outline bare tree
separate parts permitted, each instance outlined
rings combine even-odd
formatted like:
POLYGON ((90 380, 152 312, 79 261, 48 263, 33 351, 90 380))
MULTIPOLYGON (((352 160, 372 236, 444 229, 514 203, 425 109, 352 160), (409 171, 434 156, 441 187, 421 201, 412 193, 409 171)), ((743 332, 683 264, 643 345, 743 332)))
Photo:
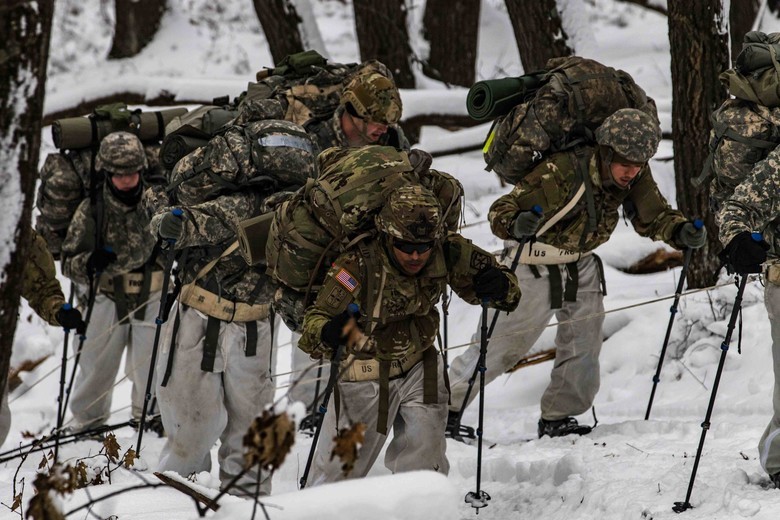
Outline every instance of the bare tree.
POLYGON ((162 16, 166 8, 166 0, 115 0, 116 17, 114 38, 109 55, 110 60, 129 57, 137 55, 153 38, 159 27, 162 16))
POLYGON ((557 5, 556 0, 505 0, 515 36, 524 71, 528 73, 542 69, 549 59, 573 54, 574 50, 570 44, 569 39, 562 26, 560 12, 557 5))
POLYGON ((390 68, 393 73, 397 85, 401 88, 414 88, 416 83, 412 72, 411 63, 413 54, 411 49, 406 22, 407 6, 405 0, 354 0, 354 6, 356 30, 360 52, 361 60, 378 59, 390 68))
POLYGON ((751 30, 761 4, 761 0, 743 0, 739 1, 732 1, 730 5, 729 16, 729 28, 731 43, 731 59, 733 64, 742 48, 742 42, 745 34, 751 30))
POLYGON ((428 58, 423 64, 423 72, 428 76, 454 85, 471 86, 475 81, 480 4, 480 0, 463 0, 456 2, 449 0, 427 0, 423 20, 423 34, 430 44, 430 52, 428 58))
POLYGON ((0 6, 0 166, 0 198, 4 209, 0 217, 0 322, 0 401, 5 390, 18 311, 24 262, 30 239, 30 224, 41 137, 41 121, 45 91, 46 70, 53 10, 53 0, 40 0, 33 2, 22 0, 5 0, 0 6))
POLYGON ((304 50, 300 29, 301 19, 292 0, 252 0, 255 10, 269 45, 272 57, 275 63, 279 63, 284 57, 304 50))
POLYGON ((703 219, 709 235, 707 244, 693 255, 692 265, 688 274, 688 282, 690 287, 706 287, 715 282, 718 263, 717 253, 721 248, 717 238, 717 228, 710 210, 706 190, 693 190, 691 180, 700 174, 708 153, 707 144, 711 127, 710 115, 722 102, 728 93, 718 80, 718 75, 728 67, 728 40, 727 25, 722 0, 668 0, 669 35, 671 51, 671 68, 673 88, 672 119, 673 140, 675 153, 674 162, 678 208, 686 215, 703 219))

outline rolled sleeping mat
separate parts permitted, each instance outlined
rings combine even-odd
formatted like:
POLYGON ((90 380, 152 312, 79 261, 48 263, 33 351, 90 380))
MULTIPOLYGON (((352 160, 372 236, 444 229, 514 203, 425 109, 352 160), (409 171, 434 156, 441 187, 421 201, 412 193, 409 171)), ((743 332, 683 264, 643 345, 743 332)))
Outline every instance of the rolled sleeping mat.
POLYGON ((265 265, 266 260, 266 245, 269 237, 271 225, 274 217, 274 212, 270 212, 239 222, 237 232, 239 244, 239 252, 249 266, 265 265))
POLYGON ((485 121, 494 119, 509 112, 513 107, 525 101, 527 97, 537 90, 541 83, 545 72, 539 72, 523 76, 481 81, 474 84, 469 91, 467 98, 467 109, 470 116, 474 119, 480 121, 485 121))
POLYGON ((66 118, 55 121, 52 125, 52 135, 55 146, 60 149, 79 149, 98 145, 105 136, 115 131, 128 131, 137 135, 143 141, 161 140, 164 135, 165 127, 171 120, 187 112, 187 108, 176 108, 164 110, 143 112, 137 115, 137 122, 129 125, 115 125, 111 119, 100 119, 93 116, 66 118))
POLYGON ((179 134, 165 136, 160 149, 160 161, 165 169, 171 170, 179 160, 191 152, 207 144, 210 140, 179 134))

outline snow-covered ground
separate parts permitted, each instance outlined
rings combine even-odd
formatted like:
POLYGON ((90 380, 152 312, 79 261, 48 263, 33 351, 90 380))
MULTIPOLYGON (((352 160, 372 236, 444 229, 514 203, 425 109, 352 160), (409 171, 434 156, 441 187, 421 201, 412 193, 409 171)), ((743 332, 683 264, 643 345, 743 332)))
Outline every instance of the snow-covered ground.
MULTIPOLYGON (((532 366, 498 379, 486 390, 485 435, 482 487, 493 497, 479 519, 675 519, 671 504, 684 499, 718 360, 734 285, 683 297, 650 421, 642 421, 669 313, 669 299, 608 314, 605 322, 601 389, 595 403, 599 424, 591 435, 579 438, 535 439, 540 397, 549 380, 550 363, 532 366)), ((125 78, 140 89, 174 82, 196 92, 227 88, 236 94, 261 66, 270 64, 270 55, 250 4, 238 1, 172 0, 156 40, 137 57, 108 63, 103 57, 110 48, 112 5, 108 0, 58 1, 46 110, 56 110, 79 96, 125 78)), ((760 285, 753 282, 746 293, 741 356, 732 342, 691 500, 695 508, 681 516, 689 519, 738 518, 774 519, 780 517, 780 490, 772 489, 759 464, 756 443, 771 414, 772 377, 769 328, 760 285)), ((269 518, 377 518, 473 518, 474 511, 460 498, 475 487, 476 448, 449 440, 450 475, 446 479, 427 473, 391 476, 379 460, 369 479, 299 492, 297 486, 311 441, 299 435, 292 452, 274 478, 274 496, 267 499, 269 518)), ((659 14, 612 0, 568 1, 567 27, 582 53, 628 71, 656 99, 665 131, 671 127, 671 86, 666 19, 659 14)), ((53 356, 32 373, 23 374, 24 384, 10 395, 14 424, 3 450, 23 442, 21 431, 46 432, 54 424, 61 331, 44 325, 23 303, 12 363, 49 353, 53 356)), ((619 309, 673 294, 679 270, 647 275, 628 275, 618 270, 663 245, 641 238, 622 222, 609 242, 597 250, 606 262, 607 309, 619 309)), ((485 222, 488 206, 506 190, 486 171, 479 152, 437 158, 433 166, 455 174, 466 187, 465 236, 491 251, 502 247, 485 222)), ((483 0, 477 77, 481 78, 522 72, 502 0, 483 0)), ((191 500, 170 488, 130 492, 96 508, 98 518, 196 518, 191 500)), ((332 0, 315 3, 314 11, 330 57, 341 62, 358 60, 350 3, 332 0)), ((450 345, 455 356, 476 332, 480 311, 456 299, 450 308, 450 345)), ((463 91, 452 91, 442 97, 442 84, 420 79, 426 91, 403 93, 406 113, 430 110, 431 96, 462 112, 463 91)), ((438 129, 424 129, 420 145, 433 151, 481 142, 485 127, 453 133, 438 129)), ((653 161, 654 174, 662 192, 674 203, 673 167, 670 161, 653 161)), ((112 484, 87 489, 92 497, 140 482, 138 475, 118 470, 112 484)), ((250 518, 252 505, 228 496, 217 518, 250 518)), ((0 465, 0 501, 10 505, 16 464, 0 465)), ((128 418, 129 384, 124 380, 114 392, 115 421, 128 418)), ((425 49, 419 34, 423 3, 415 0, 409 16, 414 49, 419 53, 425 49)), ((32 496, 32 482, 40 456, 31 456, 15 477, 25 479, 25 503, 32 496)), ((98 450, 98 443, 83 442, 62 447, 63 458, 81 457, 98 450)), ((289 371, 289 333, 283 333, 277 358, 277 374, 289 371)), ((163 440, 146 435, 143 459, 153 466, 163 440)), ((86 489, 65 500, 67 512, 87 500, 86 489)), ((548 328, 535 349, 552 348, 555 329, 548 328)), ((136 441, 132 432, 124 428, 116 434, 124 449, 136 441)), ((212 488, 218 485, 216 471, 199 476, 199 483, 212 488)), ((465 412, 464 422, 476 424, 478 410, 474 405, 465 412)), ((657 158, 672 156, 671 142, 663 142, 657 158)), ((278 377, 279 396, 286 392, 287 376, 278 377)), ((46 130, 43 154, 53 150, 46 130)), ((766 19, 764 27, 778 26, 777 20, 766 19)), ((586 413, 579 421, 592 423, 592 416, 586 413)), ((16 515, 2 508, 0 518, 16 515)))

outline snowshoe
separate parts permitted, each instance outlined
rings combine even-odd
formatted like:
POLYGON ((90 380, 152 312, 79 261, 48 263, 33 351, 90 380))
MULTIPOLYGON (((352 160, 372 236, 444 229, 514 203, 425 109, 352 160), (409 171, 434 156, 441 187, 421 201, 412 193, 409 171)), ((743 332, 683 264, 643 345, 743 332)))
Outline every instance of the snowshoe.
POLYGON ((563 419, 549 421, 541 418, 538 423, 538 436, 540 438, 546 435, 552 437, 559 437, 573 434, 580 435, 584 435, 588 434, 592 431, 592 427, 587 425, 579 425, 577 420, 572 417, 567 417, 563 419))
POLYGON ((322 414, 315 412, 308 415, 302 419, 298 427, 298 431, 308 436, 314 436, 317 426, 319 422, 322 418, 322 414))
POLYGON ((775 488, 780 489, 780 472, 770 476, 770 480, 771 480, 775 487, 775 488))
POLYGON ((467 439, 475 439, 476 437, 475 431, 473 427, 462 425, 460 421, 459 412, 449 411, 445 433, 445 437, 454 439, 460 442, 463 442, 468 444, 467 439))
MULTIPOLYGON (((165 431, 162 422, 161 417, 159 414, 147 418, 144 425, 144 431, 151 431, 155 433, 160 437, 165 437, 165 431)), ((140 419, 131 418, 129 422, 130 427, 137 432, 140 425, 140 419)))

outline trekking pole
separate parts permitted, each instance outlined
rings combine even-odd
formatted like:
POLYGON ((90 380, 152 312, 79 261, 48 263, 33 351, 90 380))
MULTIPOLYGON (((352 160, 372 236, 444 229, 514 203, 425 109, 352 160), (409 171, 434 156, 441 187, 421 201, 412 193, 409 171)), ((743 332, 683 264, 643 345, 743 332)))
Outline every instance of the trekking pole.
POLYGON ((480 353, 477 368, 480 378, 479 413, 478 426, 476 433, 478 438, 477 457, 476 490, 472 492, 467 493, 464 501, 476 509, 476 514, 479 514, 479 509, 488 506, 487 502, 491 499, 490 495, 481 489, 481 473, 483 438, 484 402, 485 372, 486 370, 485 363, 488 340, 488 301, 486 298, 482 303, 481 337, 480 346, 480 353))
MULTIPOLYGON (((479 373, 479 362, 468 381, 468 386, 461 406, 457 414, 457 437, 453 435, 453 438, 461 437, 475 438, 474 429, 471 427, 461 425, 462 416, 464 412, 478 375, 479 373)), ((510 270, 513 274, 518 267, 523 248, 534 237, 525 237, 519 241, 517 251, 511 265, 510 270)), ((485 341, 486 345, 492 335, 501 311, 496 308, 485 341)), ((536 204, 531 211, 540 216, 542 215, 542 208, 536 204)))
MULTIPOLYGON (((678 308, 679 301, 682 293, 692 255, 692 248, 686 248, 684 255, 684 261, 676 289, 672 306, 670 308, 670 316, 665 336, 655 374, 653 377, 653 384, 644 420, 648 420, 650 415, 658 383, 660 382, 660 375, 673 326, 678 308)), ((693 223, 694 227, 698 230, 703 227, 703 222, 699 219, 695 219, 693 223)))
MULTIPOLYGON (((704 420, 701 424, 702 430, 692 471, 687 491, 686 497, 684 502, 674 502, 673 511, 677 513, 683 512, 693 507, 690 503, 690 499, 707 431, 710 427, 710 421, 719 384, 726 357, 734 328, 741 309, 743 295, 748 279, 748 274, 742 274, 738 286, 738 291, 736 296, 728 325, 727 332, 721 347, 722 350, 707 411, 704 420)), ((753 233, 753 239, 757 241, 761 240, 759 233, 753 233)))
MULTIPOLYGON (((316 418, 316 426, 310 450, 308 455, 304 473, 300 480, 300 489, 304 489, 306 486, 314 455, 318 442, 330 398, 338 378, 340 364, 344 349, 344 345, 339 345, 334 351, 330 364, 330 375, 325 390, 322 402, 318 410, 319 414, 316 418)), ((357 304, 352 303, 347 307, 348 312, 354 316, 358 315, 359 309, 357 304)))
POLYGON ((90 322, 96 296, 98 281, 103 271, 97 271, 89 275, 89 288, 87 312, 84 321, 84 332, 79 337, 79 342, 74 359, 69 382, 65 394, 65 401, 63 407, 63 414, 66 413, 79 362, 83 347, 84 341, 87 339, 86 332, 90 322))
POLYGON ((443 325, 443 342, 444 346, 443 351, 443 358, 445 366, 445 370, 449 368, 448 355, 448 321, 449 299, 448 293, 445 289, 442 296, 442 303, 443 325))
MULTIPOLYGON (((62 355, 62 360, 60 370, 59 392, 57 400, 58 404, 54 453, 53 463, 56 464, 58 460, 59 443, 60 435, 65 413, 63 407, 65 384, 67 373, 68 345, 70 337, 70 328, 64 328, 64 337, 62 355)), ((63 309, 68 310, 72 310, 73 291, 71 287, 69 302, 63 305, 63 309)))
MULTIPOLYGON (((136 446, 136 455, 140 458, 143 435, 149 403, 151 399, 151 390, 162 327, 166 313, 169 283, 175 257, 174 250, 175 239, 168 238, 166 241, 169 245, 168 252, 169 253, 164 270, 159 309, 155 322, 156 327, 146 385, 145 394, 141 417, 138 430, 138 436, 136 446)), ((183 211, 179 208, 175 208, 170 212, 177 217, 183 217, 183 211)))

